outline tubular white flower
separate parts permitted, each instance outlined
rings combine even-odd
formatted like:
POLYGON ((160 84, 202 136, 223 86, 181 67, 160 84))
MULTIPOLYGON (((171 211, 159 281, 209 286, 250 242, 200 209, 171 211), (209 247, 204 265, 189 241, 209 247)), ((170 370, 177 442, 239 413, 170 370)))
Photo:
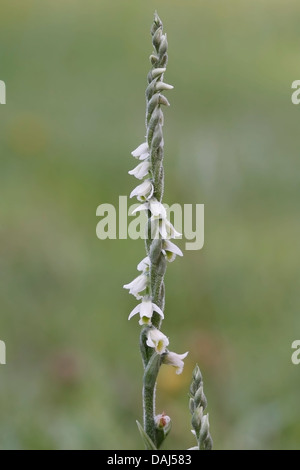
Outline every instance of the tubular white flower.
POLYGON ((149 157, 150 153, 149 152, 149 147, 147 142, 144 142, 133 151, 132 150, 131 155, 140 160, 143 160, 149 157))
POLYGON ((143 179, 149 172, 150 165, 151 165, 149 161, 144 161, 139 164, 132 170, 131 170, 128 172, 129 174, 134 176, 138 179, 143 179))
POLYGON ((150 264, 150 260, 149 256, 146 256, 137 266, 137 270, 144 273, 149 271, 150 264))
POLYGON ((146 201, 152 197, 154 190, 153 183, 149 180, 145 180, 142 184, 138 185, 132 192, 131 191, 130 198, 136 196, 138 200, 142 202, 146 201))
POLYGON ((166 257, 167 261, 172 262, 175 260, 176 256, 176 255, 181 256, 183 256, 183 254, 179 247, 172 242, 168 240, 164 240, 162 246, 162 252, 166 257))
POLYGON ((153 328, 148 331, 148 338, 146 342, 146 344, 150 347, 155 349, 155 350, 158 354, 162 354, 165 352, 169 342, 168 338, 159 330, 155 328, 153 328))
POLYGON ((166 219, 163 219, 159 220, 159 228, 158 226, 159 232, 160 234, 163 239, 178 238, 182 236, 182 234, 176 231, 176 230, 172 224, 166 219))
POLYGON ((173 352, 169 352, 163 356, 163 363, 165 364, 174 366, 178 375, 182 373, 184 365, 183 359, 185 359, 188 354, 188 352, 187 352, 183 354, 178 354, 173 352))
POLYGON ((137 270, 140 271, 145 272, 149 271, 150 264, 150 260, 149 256, 146 256, 137 266, 137 270))
POLYGON ((130 314, 128 318, 129 321, 135 314, 140 313, 140 317, 139 324, 142 325, 151 325, 151 319, 154 311, 155 311, 164 319, 164 315, 161 309, 155 304, 150 301, 152 300, 148 298, 144 298, 141 303, 134 308, 130 314))
POLYGON ((140 299, 143 297, 139 294, 145 290, 149 282, 149 277, 143 273, 136 278, 130 283, 123 286, 125 289, 129 289, 129 293, 133 295, 138 299, 140 299))
POLYGON ((145 203, 137 207, 132 213, 132 215, 143 210, 150 210, 152 214, 153 217, 158 218, 165 218, 167 217, 166 210, 162 203, 157 200, 156 198, 152 197, 145 203))

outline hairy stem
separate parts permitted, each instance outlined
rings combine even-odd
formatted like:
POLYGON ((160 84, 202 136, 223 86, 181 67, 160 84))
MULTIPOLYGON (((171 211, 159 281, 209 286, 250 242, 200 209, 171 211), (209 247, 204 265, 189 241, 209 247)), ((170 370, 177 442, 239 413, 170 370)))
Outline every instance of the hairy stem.
MULTIPOLYGON (((151 30, 152 40, 154 51, 150 57, 152 68, 148 75, 148 85, 146 91, 146 125, 147 133, 146 137, 149 148, 151 168, 150 173, 154 191, 153 196, 161 203, 164 189, 164 172, 163 168, 164 146, 162 127, 163 127, 163 113, 161 109, 161 105, 169 105, 168 100, 160 93, 164 89, 163 76, 168 59, 167 52, 167 39, 163 32, 163 24, 156 13, 151 30)), ((157 438, 154 419, 155 415, 155 396, 156 382, 161 360, 146 343, 146 334, 141 333, 141 351, 145 370, 143 392, 144 430, 157 446, 157 438)), ((152 301, 163 310, 165 303, 164 277, 166 270, 166 260, 162 252, 162 239, 153 234, 153 225, 150 211, 148 211, 148 235, 146 243, 146 248, 150 261, 150 288, 152 301)), ((152 325, 160 330, 162 319, 158 313, 154 313, 152 319, 152 325)))

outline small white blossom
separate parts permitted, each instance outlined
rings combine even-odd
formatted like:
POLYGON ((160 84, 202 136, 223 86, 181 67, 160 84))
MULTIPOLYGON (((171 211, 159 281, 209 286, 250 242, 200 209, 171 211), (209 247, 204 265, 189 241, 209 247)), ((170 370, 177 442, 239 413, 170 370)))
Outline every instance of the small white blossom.
POLYGON ((153 217, 158 218, 165 218, 167 217, 166 210, 162 203, 157 200, 157 199, 153 197, 143 204, 137 207, 132 213, 132 215, 143 210, 150 210, 152 214, 153 217))
POLYGON ((162 354, 165 352, 169 342, 168 338, 159 330, 155 328, 154 329, 150 329, 148 332, 148 338, 146 343, 149 347, 154 348, 155 348, 155 350, 158 354, 162 354))
POLYGON ((179 354, 172 352, 168 352, 167 354, 163 356, 163 361, 165 364, 174 366, 178 375, 182 373, 184 365, 183 359, 185 359, 188 354, 188 352, 187 352, 183 354, 179 354))
POLYGON ((148 174, 150 166, 150 162, 148 161, 144 161, 139 164, 132 170, 128 172, 129 174, 134 176, 138 179, 142 179, 148 174))
POLYGON ((182 236, 182 234, 176 231, 176 230, 172 224, 166 219, 161 219, 159 220, 158 229, 160 234, 162 238, 163 239, 178 238, 182 236))
POLYGON ((140 271, 145 272, 149 271, 150 264, 150 260, 149 256, 146 256, 137 266, 137 270, 140 271))
POLYGON ((132 150, 131 155, 140 160, 144 160, 149 157, 149 147, 147 142, 145 142, 143 143, 133 151, 132 150))
POLYGON ((174 261, 176 257, 176 255, 181 256, 183 256, 183 254, 179 247, 172 242, 168 240, 164 240, 163 242, 162 249, 163 247, 162 252, 166 257, 166 259, 170 262, 174 261))
POLYGON ((151 198, 153 194, 154 190, 153 184, 152 184, 150 180, 145 180, 142 184, 138 185, 132 192, 131 191, 130 198, 136 196, 139 201, 145 201, 151 198))
POLYGON ((130 283, 123 286, 125 289, 129 289, 129 293, 133 295, 138 299, 140 299, 143 297, 139 294, 144 291, 148 284, 149 280, 148 276, 143 273, 136 278, 130 283))
POLYGON ((146 325, 151 325, 151 319, 154 311, 155 311, 164 319, 164 315, 161 309, 148 298, 144 298, 141 303, 134 308, 130 314, 128 318, 129 321, 135 314, 140 313, 140 317, 139 324, 141 325, 148 324, 146 325))

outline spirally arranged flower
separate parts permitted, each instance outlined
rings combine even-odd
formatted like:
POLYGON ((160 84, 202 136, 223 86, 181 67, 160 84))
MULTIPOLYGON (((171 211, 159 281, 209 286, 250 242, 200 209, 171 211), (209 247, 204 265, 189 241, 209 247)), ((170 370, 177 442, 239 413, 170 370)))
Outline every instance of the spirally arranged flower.
POLYGON ((142 204, 133 210, 132 215, 133 215, 137 212, 139 212, 145 210, 150 210, 151 213, 153 217, 158 218, 162 218, 166 219, 167 217, 166 210, 162 203, 158 202, 156 198, 152 197, 152 198, 143 204, 142 204))
POLYGON ((153 184, 150 180, 146 180, 138 186, 131 192, 130 197, 131 198, 135 196, 136 196, 139 201, 146 201, 152 197, 154 190, 153 184))
POLYGON ((187 357, 188 353, 189 352, 187 352, 183 354, 179 354, 172 352, 167 352, 163 357, 163 363, 175 367, 176 371, 176 374, 181 374, 183 370, 184 364, 183 358, 184 359, 187 357))
POLYGON ((163 356, 163 363, 168 365, 171 366, 175 367, 177 375, 181 374, 183 370, 184 364, 183 359, 185 359, 188 354, 188 352, 187 352, 183 354, 178 354, 173 352, 169 352, 163 356))
POLYGON ((131 175, 134 176, 138 179, 143 179, 147 174, 148 176, 149 170, 151 165, 149 161, 143 161, 134 168, 133 170, 127 172, 131 175))
POLYGON ((144 160, 149 157, 149 147, 147 142, 145 142, 140 145, 133 151, 131 153, 132 156, 140 160, 144 160))
POLYGON ((157 353, 159 354, 163 354, 166 350, 167 346, 169 345, 169 341, 167 337, 159 330, 155 328, 148 330, 147 342, 146 343, 150 348, 154 348, 157 353))
POLYGON ((145 273, 149 271, 150 264, 150 260, 149 256, 146 256, 137 266, 137 270, 145 273))
POLYGON ((183 254, 179 247, 169 240, 164 240, 163 243, 162 248, 162 252, 166 257, 166 259, 170 262, 174 261, 176 257, 176 255, 181 256, 183 256, 183 254))
POLYGON ((143 273, 136 278, 130 283, 123 286, 125 289, 129 289, 129 293, 133 295, 138 299, 140 299, 143 297, 139 294, 145 290, 148 284, 149 279, 147 275, 143 273))
POLYGON ((151 298, 144 297, 141 303, 134 308, 127 319, 129 320, 135 315, 139 313, 140 315, 139 325, 151 325, 151 319, 154 311, 155 311, 164 319, 164 315, 161 309, 155 304, 149 299, 151 298))

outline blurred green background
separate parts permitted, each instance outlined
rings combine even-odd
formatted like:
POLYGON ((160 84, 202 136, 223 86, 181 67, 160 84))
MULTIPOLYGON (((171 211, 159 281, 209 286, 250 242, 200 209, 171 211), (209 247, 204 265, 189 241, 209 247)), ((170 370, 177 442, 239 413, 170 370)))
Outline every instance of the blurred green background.
POLYGON ((136 276, 136 264, 145 256, 142 240, 99 240, 96 236, 96 207, 102 203, 118 204, 119 195, 128 195, 136 182, 126 173, 135 163, 129 153, 144 139, 144 93, 152 48, 149 33, 155 8, 162 18, 169 42, 169 64, 165 80, 176 88, 167 95, 173 105, 165 112, 165 203, 205 203, 205 247, 200 251, 190 251, 168 267, 166 279, 166 317, 163 331, 170 337, 171 349, 179 353, 190 351, 182 376, 176 376, 172 367, 162 367, 159 380, 157 412, 164 411, 173 418, 173 428, 164 448, 182 449, 195 445, 190 430, 187 393, 194 365, 197 361, 203 373, 215 449, 300 449, 300 367, 291 363, 291 342, 300 337, 299 312, 300 163, 299 156, 299 108, 291 103, 291 83, 299 77, 299 1, 272 0, 205 0, 196 2, 189 0, 43 0, 2 0, 0 22, 0 77, 7 85, 7 106, 1 106, 0 234, 1 244, 1 307, 0 338, 7 343, 7 366, 0 366, 0 449, 142 449, 135 421, 141 418, 141 387, 142 367, 138 349, 139 326, 126 318, 137 302, 121 287, 136 276))

